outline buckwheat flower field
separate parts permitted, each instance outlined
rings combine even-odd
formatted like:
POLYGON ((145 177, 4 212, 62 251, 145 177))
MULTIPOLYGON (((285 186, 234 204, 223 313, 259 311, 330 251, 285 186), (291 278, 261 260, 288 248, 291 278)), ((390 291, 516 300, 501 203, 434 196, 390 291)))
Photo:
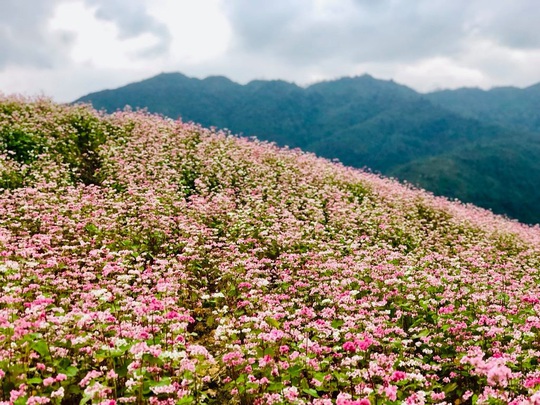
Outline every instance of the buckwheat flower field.
POLYGON ((43 99, 1 97, 0 102, 0 404, 340 404, 540 404, 540 230, 503 219, 481 209, 446 200, 381 177, 333 163, 315 156, 140 112, 125 111, 106 116, 86 106, 62 106, 43 99))

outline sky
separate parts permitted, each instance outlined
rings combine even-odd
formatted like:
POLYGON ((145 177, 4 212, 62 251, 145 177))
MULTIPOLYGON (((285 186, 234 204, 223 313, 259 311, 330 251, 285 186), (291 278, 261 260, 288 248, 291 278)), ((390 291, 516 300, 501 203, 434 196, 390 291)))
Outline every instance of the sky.
POLYGON ((460 87, 528 86, 540 82, 540 2, 536 0, 0 0, 0 91, 5 94, 18 93, 29 96, 44 95, 61 102, 72 101, 88 93, 121 86, 166 72, 180 72, 192 77, 204 78, 210 75, 223 75, 242 84, 255 79, 282 79, 302 85, 349 76, 368 74, 381 79, 391 79, 421 92, 460 87))

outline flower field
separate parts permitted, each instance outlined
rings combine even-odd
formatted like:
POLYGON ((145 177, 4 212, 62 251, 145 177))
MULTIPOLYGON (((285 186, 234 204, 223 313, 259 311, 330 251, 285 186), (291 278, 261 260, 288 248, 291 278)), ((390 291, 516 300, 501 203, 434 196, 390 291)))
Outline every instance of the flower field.
POLYGON ((141 112, 126 111, 106 116, 86 106, 62 106, 46 100, 0 97, 0 404, 340 404, 540 404, 540 228, 521 225, 477 208, 452 202, 380 177, 306 154, 141 112))

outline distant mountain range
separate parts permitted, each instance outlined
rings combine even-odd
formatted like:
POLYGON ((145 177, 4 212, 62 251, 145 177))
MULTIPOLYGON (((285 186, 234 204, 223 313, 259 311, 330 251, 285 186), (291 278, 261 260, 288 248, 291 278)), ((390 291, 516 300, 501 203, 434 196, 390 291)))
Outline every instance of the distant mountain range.
POLYGON ((112 112, 128 105, 168 116, 220 128, 226 128, 236 133, 303 149, 328 158, 337 158, 346 165, 368 168, 409 182, 438 194, 478 205, 527 223, 540 223, 540 84, 523 89, 507 87, 490 90, 468 89, 449 90, 420 94, 409 88, 391 81, 378 80, 368 75, 318 83, 305 88, 283 81, 253 81, 243 86, 221 76, 199 80, 177 73, 164 73, 149 79, 113 90, 105 90, 82 97, 75 102, 91 102, 95 108, 112 112))

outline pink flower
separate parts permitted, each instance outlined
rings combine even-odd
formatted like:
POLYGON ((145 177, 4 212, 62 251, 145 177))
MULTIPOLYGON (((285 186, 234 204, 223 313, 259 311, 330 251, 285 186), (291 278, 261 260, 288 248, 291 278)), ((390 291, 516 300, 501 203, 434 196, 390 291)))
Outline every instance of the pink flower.
POLYGON ((540 403, 540 391, 537 392, 531 396, 530 401, 532 405, 539 405, 540 403))
POLYGON ((287 387, 283 389, 283 395, 287 400, 292 401, 293 401, 298 398, 299 394, 298 389, 295 387, 287 387))
POLYGON ((355 352, 356 351, 356 347, 355 343, 351 341, 348 341, 343 344, 343 350, 351 352, 355 352))
POLYGON ((373 340, 369 338, 364 338, 363 340, 359 341, 355 341, 356 344, 359 349, 363 351, 367 350, 369 347, 373 342, 373 340))
POLYGON ((347 393, 339 393, 337 397, 336 404, 337 405, 350 405, 351 399, 351 395, 347 393))
POLYGON ((18 391, 14 389, 10 391, 10 400, 11 402, 15 402, 19 397, 23 397, 26 394, 27 386, 23 384, 22 383, 19 387, 18 391))
POLYGON ((462 396, 463 401, 466 401, 475 394, 472 391, 468 390, 467 390, 462 396))
POLYGON ((271 356, 267 355, 265 355, 261 360, 260 358, 258 364, 261 368, 266 366, 268 364, 272 362, 272 360, 271 356))
POLYGON ((34 405, 45 404, 50 402, 50 399, 45 397, 36 396, 32 396, 30 397, 29 397, 26 403, 28 404, 26 405, 34 405))
POLYGON ((315 399, 313 402, 314 405, 332 405, 332 400, 330 399, 315 399))
POLYGON ((144 354, 149 352, 149 348, 146 342, 139 342, 135 344, 129 349, 129 352, 135 355, 139 355, 138 359, 139 358, 144 354))
POLYGON ((65 381, 67 379, 67 375, 60 373, 56 376, 56 381, 58 382, 65 381))
POLYGON ((369 399, 365 398, 354 400, 350 399, 352 398, 350 394, 344 393, 339 393, 336 401, 336 405, 370 405, 370 403, 369 399))
POLYGON ((394 372, 391 377, 391 381, 397 382, 405 379, 407 375, 406 374, 405 372, 401 371, 394 371, 394 372))
POLYGON ((524 384, 525 387, 528 388, 532 388, 539 384, 540 384, 540 377, 530 377, 532 378, 527 378, 524 384))
POLYGON ((384 388, 384 392, 387 397, 392 401, 395 401, 397 398, 397 386, 393 385, 389 385, 384 388))
POLYGON ((222 358, 222 359, 225 364, 233 366, 237 365, 242 364, 244 360, 244 356, 241 352, 237 351, 236 352, 232 352, 224 354, 222 358))
POLYGON ((64 387, 60 387, 58 390, 54 391, 50 394, 51 396, 51 398, 63 398, 65 393, 64 391, 64 387))
POLYGON ((50 377, 43 379, 43 385, 45 386, 49 386, 55 383, 55 378, 50 377))
POLYGON ((508 380, 511 376, 511 370, 504 364, 499 363, 492 367, 487 371, 487 381, 489 385, 494 386, 498 385, 505 388, 508 384, 508 380))
POLYGON ((432 392, 431 395, 431 399, 435 401, 439 401, 445 399, 445 393, 443 392, 438 393, 434 392, 432 392))

